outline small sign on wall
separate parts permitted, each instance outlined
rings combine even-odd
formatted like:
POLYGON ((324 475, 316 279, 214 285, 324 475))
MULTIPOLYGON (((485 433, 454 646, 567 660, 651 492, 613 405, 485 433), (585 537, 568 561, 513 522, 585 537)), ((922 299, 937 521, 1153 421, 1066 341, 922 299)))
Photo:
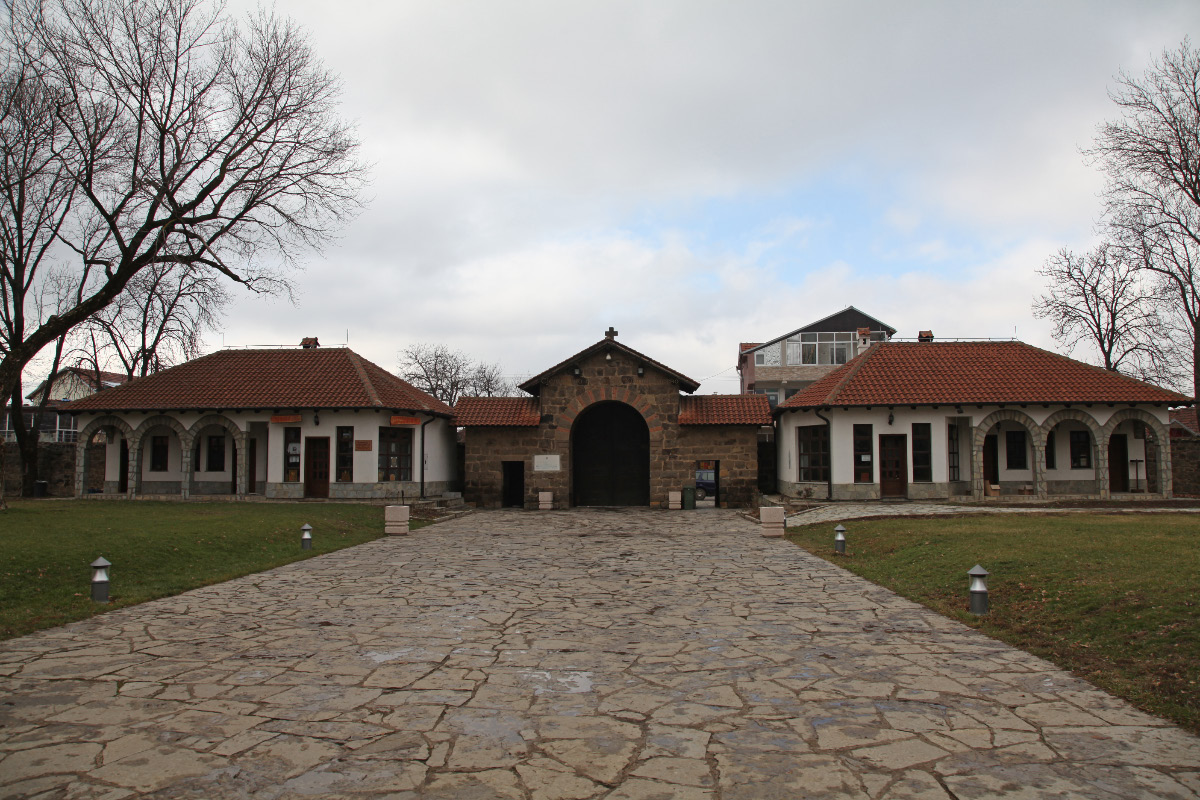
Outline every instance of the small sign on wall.
POLYGON ((276 424, 285 424, 300 423, 302 420, 301 415, 297 414, 284 415, 272 415, 269 422, 276 424))
POLYGON ((390 421, 390 425, 394 426, 409 425, 418 425, 421 421, 419 418, 411 416, 391 416, 390 421))
POLYGON ((373 451, 373 441, 369 439, 365 440, 354 440, 354 451, 373 451))
POLYGON ((560 455, 556 454, 548 455, 534 455, 534 471, 556 472, 561 470, 561 464, 560 455))

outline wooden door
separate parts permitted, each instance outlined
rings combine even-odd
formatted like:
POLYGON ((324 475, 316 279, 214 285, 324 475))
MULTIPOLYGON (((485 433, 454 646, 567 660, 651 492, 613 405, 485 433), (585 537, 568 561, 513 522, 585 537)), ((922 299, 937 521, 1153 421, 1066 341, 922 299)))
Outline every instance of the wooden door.
POLYGON ((256 438, 250 438, 248 444, 247 464, 248 482, 248 493, 255 493, 257 481, 256 478, 257 469, 256 438))
POLYGON ((330 437, 305 437, 305 473, 304 477, 305 491, 305 497, 324 498, 329 498, 330 472, 330 437))
POLYGON ((1129 469, 1128 446, 1126 434, 1115 434, 1110 437, 1109 450, 1110 491, 1114 493, 1124 493, 1129 491, 1129 469))
POLYGON ((983 467, 983 475, 984 483, 988 485, 994 485, 999 483, 998 449, 997 439, 996 435, 985 435, 982 455, 983 467))
POLYGON ((882 497, 905 497, 907 492, 908 470, 907 435, 879 435, 880 471, 880 489, 882 497))
POLYGON ((649 429, 639 411, 623 402, 599 402, 585 410, 576 420, 571 433, 572 471, 574 486, 574 504, 578 506, 649 506, 650 460, 649 429))

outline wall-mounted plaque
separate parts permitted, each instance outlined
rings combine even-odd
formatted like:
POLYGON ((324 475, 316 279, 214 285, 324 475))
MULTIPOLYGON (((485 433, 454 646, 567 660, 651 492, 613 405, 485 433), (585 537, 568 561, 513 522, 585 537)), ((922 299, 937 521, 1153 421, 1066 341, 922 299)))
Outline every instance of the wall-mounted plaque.
POLYGON ((300 423, 302 420, 301 415, 295 414, 285 415, 281 414, 279 415, 272 415, 270 419, 270 423, 281 424, 289 424, 300 423))
POLYGON ((534 455, 534 470, 539 471, 556 472, 561 470, 561 464, 560 455, 556 454, 549 455, 534 455))
POLYGON ((419 418, 411 416, 391 416, 390 423, 393 426, 408 425, 418 425, 422 422, 419 418))
POLYGON ((364 440, 354 440, 354 451, 373 451, 373 441, 369 439, 364 440))

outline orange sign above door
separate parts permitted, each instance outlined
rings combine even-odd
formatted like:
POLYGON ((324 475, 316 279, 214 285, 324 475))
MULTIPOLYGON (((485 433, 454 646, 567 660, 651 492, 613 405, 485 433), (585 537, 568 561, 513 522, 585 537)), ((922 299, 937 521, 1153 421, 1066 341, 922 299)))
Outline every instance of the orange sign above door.
POLYGON ((390 423, 392 426, 405 425, 418 425, 422 422, 419 418, 410 416, 391 416, 390 423))

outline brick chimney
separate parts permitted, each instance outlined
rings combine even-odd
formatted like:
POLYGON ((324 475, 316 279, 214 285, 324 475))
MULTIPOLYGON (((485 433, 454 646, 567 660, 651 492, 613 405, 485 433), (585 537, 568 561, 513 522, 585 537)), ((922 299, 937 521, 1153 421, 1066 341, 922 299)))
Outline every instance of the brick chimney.
POLYGON ((862 353, 871 346, 871 332, 869 327, 861 327, 857 329, 857 352, 862 353))
POLYGON ((934 342, 934 335, 932 330, 924 330, 920 331, 919 330, 918 339, 919 342, 934 342))
POLYGON ((319 347, 319 342, 317 337, 304 337, 300 343, 300 347, 304 349, 315 349, 319 347))

